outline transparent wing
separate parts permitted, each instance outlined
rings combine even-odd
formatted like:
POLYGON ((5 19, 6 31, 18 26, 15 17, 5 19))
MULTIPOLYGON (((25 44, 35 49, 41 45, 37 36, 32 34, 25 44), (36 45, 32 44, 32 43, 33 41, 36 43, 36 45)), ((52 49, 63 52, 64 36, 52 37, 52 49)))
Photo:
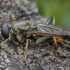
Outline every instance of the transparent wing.
POLYGON ((59 35, 65 35, 70 36, 70 29, 68 28, 57 26, 51 25, 39 24, 38 25, 38 30, 41 32, 50 34, 59 35))
POLYGON ((37 24, 37 29, 34 29, 29 32, 28 33, 28 34, 33 35, 47 35, 50 36, 48 35, 52 36, 56 35, 63 36, 70 36, 70 29, 68 28, 58 26, 50 25, 43 24, 39 23, 41 24, 37 24))

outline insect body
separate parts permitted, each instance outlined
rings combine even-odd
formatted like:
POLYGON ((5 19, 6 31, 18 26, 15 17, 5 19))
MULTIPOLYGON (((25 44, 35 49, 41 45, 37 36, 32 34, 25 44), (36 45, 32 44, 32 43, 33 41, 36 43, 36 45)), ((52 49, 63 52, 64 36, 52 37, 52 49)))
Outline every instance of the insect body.
MULTIPOLYGON (((20 22, 20 20, 18 23, 14 22, 12 24, 10 27, 11 28, 7 28, 9 25, 7 26, 8 25, 3 25, 1 30, 3 38, 4 37, 5 39, 4 33, 5 34, 6 34, 7 37, 6 38, 7 38, 5 42, 4 43, 7 41, 8 41, 9 38, 13 39, 14 43, 18 45, 19 43, 18 42, 24 43, 25 42, 26 43, 25 50, 25 61, 27 57, 28 42, 31 40, 31 41, 34 40, 36 44, 38 44, 44 41, 45 39, 46 41, 49 37, 50 40, 50 36, 52 40, 53 39, 56 46, 56 51, 58 49, 58 45, 57 42, 59 42, 70 48, 69 46, 64 44, 63 41, 68 40, 69 39, 70 41, 70 31, 69 33, 70 29, 69 28, 59 27, 61 26, 57 26, 53 25, 55 24, 55 18, 53 16, 51 17, 44 23, 33 23, 29 21, 24 21, 20 22), (6 28, 6 31, 8 33, 5 33, 4 29, 6 28)), ((63 52, 62 54, 61 52, 60 54, 64 56, 63 52)))

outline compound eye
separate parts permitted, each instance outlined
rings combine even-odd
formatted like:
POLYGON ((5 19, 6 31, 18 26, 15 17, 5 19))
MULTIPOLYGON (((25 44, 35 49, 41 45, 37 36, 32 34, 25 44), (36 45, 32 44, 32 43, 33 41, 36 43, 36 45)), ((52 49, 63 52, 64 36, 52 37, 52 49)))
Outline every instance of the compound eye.
POLYGON ((3 39, 7 39, 9 36, 9 29, 7 25, 5 23, 3 26, 2 24, 2 28, 1 30, 2 36, 5 38, 3 39))

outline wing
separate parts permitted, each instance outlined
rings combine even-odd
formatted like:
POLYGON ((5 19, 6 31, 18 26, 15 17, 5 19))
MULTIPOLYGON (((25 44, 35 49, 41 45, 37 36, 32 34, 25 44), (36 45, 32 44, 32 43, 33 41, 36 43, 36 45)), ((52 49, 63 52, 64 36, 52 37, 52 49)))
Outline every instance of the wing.
POLYGON ((38 23, 38 27, 37 27, 40 32, 51 34, 58 35, 65 35, 70 36, 70 29, 68 28, 58 26, 52 25, 39 24, 38 23))
POLYGON ((52 25, 47 25, 49 24, 45 25, 47 24, 43 24, 39 23, 41 24, 37 24, 37 28, 32 30, 27 33, 27 34, 32 35, 41 35, 50 36, 48 35, 53 36, 57 36, 55 35, 60 36, 70 36, 70 29, 68 28, 58 26, 52 25))

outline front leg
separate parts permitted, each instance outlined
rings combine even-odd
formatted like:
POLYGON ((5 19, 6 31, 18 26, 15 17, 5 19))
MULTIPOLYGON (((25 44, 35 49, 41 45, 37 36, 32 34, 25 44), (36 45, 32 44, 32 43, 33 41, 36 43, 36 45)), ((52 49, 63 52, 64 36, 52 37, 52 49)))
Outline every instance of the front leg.
POLYGON ((11 39, 11 37, 8 38, 3 42, 0 44, 1 47, 3 45, 11 39))
POLYGON ((26 62, 27 57, 28 45, 28 39, 26 39, 26 43, 24 55, 24 59, 26 62))

